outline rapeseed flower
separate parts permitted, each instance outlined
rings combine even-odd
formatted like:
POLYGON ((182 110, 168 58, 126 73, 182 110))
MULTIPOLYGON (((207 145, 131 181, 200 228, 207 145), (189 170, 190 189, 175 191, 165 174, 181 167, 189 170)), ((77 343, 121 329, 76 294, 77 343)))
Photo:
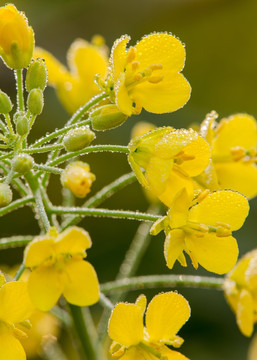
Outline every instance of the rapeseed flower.
POLYGON ((122 112, 128 116, 134 113, 139 114, 143 108, 148 111, 154 113, 165 113, 172 112, 182 107, 188 100, 190 96, 191 88, 187 81, 181 73, 185 62, 185 49, 181 42, 175 37, 167 33, 154 33, 144 37, 134 46, 127 49, 126 47, 131 37, 125 35, 115 41, 111 51, 110 64, 110 73, 106 82, 106 89, 109 93, 111 98, 122 112))
POLYGON ((24 260, 26 267, 32 269, 28 279, 28 289, 30 297, 36 308, 43 311, 48 311, 55 305, 62 293, 67 301, 74 305, 83 306, 88 306, 97 302, 99 298, 99 286, 97 276, 92 265, 83 259, 86 255, 86 251, 91 245, 91 240, 88 233, 84 229, 76 227, 70 227, 58 235, 54 229, 45 235, 36 237, 28 246, 25 251, 24 260))
POLYGON ((167 216, 156 222, 151 229, 151 233, 155 235, 164 229, 166 234, 164 249, 164 254, 167 266, 171 269, 177 259, 182 266, 188 266, 184 255, 184 251, 190 256, 193 266, 197 269, 199 264, 207 270, 218 274, 222 274, 226 273, 232 269, 236 262, 238 257, 238 248, 236 239, 232 235, 232 231, 241 228, 249 211, 249 207, 247 199, 242 195, 236 192, 229 190, 221 190, 216 192, 210 193, 206 191, 200 194, 193 203, 184 188, 177 196, 168 212, 167 216))
POLYGON ((28 294, 27 285, 25 282, 17 281, 13 281, 6 283, 3 274, 0 274, 0 281, 1 284, 0 289, 0 359, 17 360, 26 360, 26 354, 20 342, 21 339, 27 336, 23 330, 22 323, 26 323, 34 308, 31 302, 28 294))
POLYGON ((99 37, 98 40, 90 43, 82 39, 76 39, 71 45, 67 54, 67 58, 68 68, 61 63, 49 52, 41 48, 37 47, 34 52, 34 58, 43 58, 46 63, 48 71, 48 77, 49 85, 54 87, 56 89, 57 95, 62 104, 69 113, 73 113, 87 102, 94 96, 100 93, 100 90, 94 80, 96 75, 98 74, 104 78, 107 74, 107 68, 108 62, 107 51, 103 41, 99 43, 99 37))
POLYGON ((211 189, 218 188, 226 189, 227 188, 238 191, 243 194, 249 199, 257 195, 257 165, 256 167, 257 155, 256 149, 257 143, 257 122, 253 117, 247 114, 236 114, 221 120, 219 124, 215 123, 215 114, 212 116, 208 116, 201 126, 200 132, 208 141, 212 150, 212 162, 203 175, 199 179, 204 185, 211 189), (212 180, 211 184, 209 183, 211 178, 212 180))
POLYGON ((181 129, 177 130, 170 127, 163 127, 152 131, 140 137, 133 139, 129 144, 130 153, 128 159, 131 166, 141 184, 159 198, 165 205, 170 206, 178 192, 185 188, 189 196, 193 196, 194 188, 195 184, 192 178, 200 174, 208 165, 210 158, 210 149, 208 144, 196 131, 181 129))
POLYGON ((139 296, 135 304, 127 303, 118 303, 115 307, 111 315, 109 322, 109 335, 113 342, 110 349, 113 357, 125 360, 163 359, 176 360, 188 360, 185 356, 176 351, 170 349, 165 345, 171 345, 175 347, 180 347, 183 342, 182 338, 176 335, 179 330, 190 316, 190 308, 188 303, 183 296, 175 292, 169 292, 156 295, 150 302, 146 311, 145 318, 145 328, 143 320, 147 299, 144 295, 139 296))
POLYGON ((254 325, 257 321, 257 274, 256 270, 257 266, 257 250, 253 250, 242 257, 232 271, 228 274, 224 283, 224 290, 225 296, 228 302, 236 316, 237 325, 242 333, 246 336, 250 337, 253 332, 254 325))
POLYGON ((23 12, 18 11, 14 5, 9 4, 5 6, 0 8, 0 55, 8 67, 12 69, 19 69, 26 68, 29 64, 32 58, 33 51, 34 47, 34 33, 32 28, 28 25, 28 21, 26 17, 23 12))

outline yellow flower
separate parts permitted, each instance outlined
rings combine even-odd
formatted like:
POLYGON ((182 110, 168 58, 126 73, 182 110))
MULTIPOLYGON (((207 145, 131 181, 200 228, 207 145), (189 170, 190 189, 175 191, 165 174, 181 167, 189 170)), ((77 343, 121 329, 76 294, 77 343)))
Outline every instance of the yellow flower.
POLYGON ((93 41, 93 44, 90 43, 82 39, 76 39, 71 45, 68 51, 67 56, 68 69, 62 64, 49 52, 41 48, 36 48, 34 52, 34 59, 39 57, 45 59, 48 71, 48 75, 49 85, 55 87, 58 96, 61 102, 68 112, 72 113, 87 102, 100 91, 94 80, 96 75, 98 74, 105 78, 107 71, 107 64, 108 66, 107 52, 105 46, 97 41, 93 41))
POLYGON ((187 360, 187 358, 176 351, 171 350, 165 345, 172 345, 179 348, 183 342, 182 338, 176 335, 179 330, 190 316, 190 308, 188 303, 183 296, 175 292, 168 292, 156 295, 149 304, 145 316, 145 321, 146 325, 144 328, 143 318, 147 301, 144 295, 139 296, 135 304, 127 303, 118 303, 115 307, 109 321, 109 336, 114 341, 111 346, 110 351, 113 357, 125 360, 143 360, 147 359, 152 360, 158 359, 179 360, 187 360))
POLYGON ((184 189, 175 199, 173 204, 169 211, 167 216, 156 222, 151 229, 151 233, 155 235, 165 228, 166 237, 164 247, 164 253, 167 265, 171 269, 177 259, 183 267, 187 265, 183 250, 190 256, 193 265, 196 269, 199 264, 207 270, 219 274, 224 274, 231 270, 237 261, 238 253, 238 248, 236 240, 231 234, 233 230, 237 230, 242 226, 249 211, 249 207, 247 199, 242 195, 236 192, 228 190, 222 190, 211 193, 205 191, 197 197, 194 204, 184 189))
POLYGON ((25 360, 26 356, 25 352, 19 340, 20 339, 26 337, 26 333, 16 326, 20 323, 26 322, 34 309, 29 297, 26 283, 19 281, 13 281, 6 283, 3 275, 1 273, 0 278, 1 285, 0 288, 0 358, 8 360, 25 360))
POLYGON ((257 274, 256 270, 257 266, 257 250, 253 250, 242 257, 232 271, 228 274, 224 283, 224 290, 225 296, 228 302, 236 316, 237 324, 241 332, 246 336, 250 337, 253 332, 253 327, 257 320, 257 274))
MULTIPOLYGON (((238 191, 243 194, 249 199, 257 195, 257 165, 256 167, 257 155, 256 149, 257 143, 257 125, 256 121, 252 116, 245 114, 236 114, 222 120, 219 124, 215 123, 215 114, 212 116, 207 116, 201 127, 201 133, 209 142, 212 149, 212 165, 205 171, 208 172, 206 179, 210 179, 210 173, 212 173, 212 189, 216 188, 220 188, 224 189, 229 188, 238 191)), ((204 184, 206 185, 206 181, 202 178, 204 184)))
POLYGON ((86 255, 85 250, 91 246, 91 240, 88 233, 83 229, 76 227, 70 227, 59 235, 52 230, 46 235, 36 237, 28 246, 25 251, 24 259, 26 267, 31 268, 31 273, 28 280, 28 291, 33 303, 40 310, 45 311, 49 311, 63 293, 67 301, 78 306, 88 306, 97 302, 99 298, 99 287, 96 273, 92 265, 83 259, 86 255))
POLYGON ((131 37, 125 35, 115 41, 111 52, 110 65, 110 74, 107 80, 107 89, 109 90, 111 98, 115 99, 116 104, 123 113, 129 116, 134 113, 140 113, 142 108, 153 113, 165 113, 172 112, 182 107, 188 100, 190 96, 191 88, 187 81, 180 72, 183 69, 185 61, 185 49, 181 42, 169 33, 153 33, 142 38, 135 46, 128 49, 126 47, 131 37))
POLYGON ((68 165, 63 172, 61 176, 61 181, 63 186, 69 189, 75 196, 79 198, 83 198, 90 192, 91 186, 95 179, 95 175, 90 172, 90 168, 88 164, 80 161, 76 161, 68 165))
POLYGON ((19 69, 26 68, 29 64, 32 58, 33 51, 34 47, 34 33, 32 28, 28 24, 27 19, 23 13, 18 11, 14 5, 10 4, 0 8, 0 55, 8 66, 13 69, 19 69))
POLYGON ((170 127, 163 127, 152 131, 140 137, 133 139, 129 145, 130 153, 128 159, 140 183, 158 197, 166 206, 171 206, 175 196, 181 189, 185 188, 190 196, 193 196, 194 187, 194 183, 191 178, 197 176, 205 169, 209 162, 210 156, 210 149, 208 143, 193 130, 187 130, 183 129, 177 130, 170 127))

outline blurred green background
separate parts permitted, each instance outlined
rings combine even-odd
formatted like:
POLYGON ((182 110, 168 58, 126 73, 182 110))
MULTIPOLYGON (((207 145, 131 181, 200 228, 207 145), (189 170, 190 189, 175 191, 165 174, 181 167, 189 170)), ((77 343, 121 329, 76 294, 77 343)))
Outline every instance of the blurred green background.
MULTIPOLYGON (((13 0, 16 7, 25 12, 36 34, 36 44, 49 50, 64 63, 67 49, 76 36, 89 40, 96 33, 104 36, 109 47, 121 34, 130 34, 133 44, 145 34, 155 31, 166 31, 176 35, 186 46, 187 57, 184 74, 192 86, 192 97, 183 109, 171 114, 155 115, 144 112, 139 116, 130 118, 122 127, 105 133, 98 134, 97 142, 104 143, 127 144, 130 138, 130 131, 136 121, 143 120, 150 121, 159 126, 170 125, 177 127, 188 127, 191 123, 202 121, 207 111, 216 110, 221 117, 240 112, 246 112, 257 117, 257 0, 64 0, 13 0)), ((234 316, 225 301, 223 293, 214 290, 178 289, 189 300, 192 310, 192 317, 179 334, 186 340, 180 351, 193 360, 246 360, 250 341, 243 336, 237 328, 234 316)), ((112 280, 116 273, 139 223, 127 220, 85 218, 82 224, 90 233, 93 240, 93 247, 88 253, 88 259, 95 267, 101 282, 112 280)), ((92 191, 96 191, 119 176, 131 170, 123 154, 94 154, 83 157, 90 165, 97 178, 92 191)), ((46 92, 44 112, 38 119, 31 137, 31 141, 63 125, 69 116, 60 105, 53 90, 49 88, 46 92)), ((29 209, 25 208, 12 214, 0 219, 1 237, 16 234, 38 234, 38 229, 29 209)), ((172 273, 166 268, 163 253, 163 234, 152 239, 151 243, 137 274, 153 274, 172 273)), ((118 208, 145 211, 148 205, 138 184, 133 184, 110 199, 102 206, 113 208, 118 208)), ((257 202, 252 199, 250 214, 243 228, 236 234, 241 255, 256 247, 256 230, 257 202)), ((12 72, 7 70, 1 62, 0 67, 1 89, 7 91, 15 98, 15 89, 12 72)), ((0 259, 2 263, 14 264, 22 259, 22 250, 10 250, 0 253, 0 259)), ((55 176, 50 185, 50 197, 55 204, 59 204, 61 196, 59 178, 55 176)), ((206 271, 199 269, 196 273, 190 264, 187 269, 176 266, 172 272, 208 275, 206 271)), ((132 292, 127 299, 134 301, 138 293, 132 292)), ((146 292, 150 299, 158 290, 146 292)), ((99 308, 95 306, 96 314, 99 308)))

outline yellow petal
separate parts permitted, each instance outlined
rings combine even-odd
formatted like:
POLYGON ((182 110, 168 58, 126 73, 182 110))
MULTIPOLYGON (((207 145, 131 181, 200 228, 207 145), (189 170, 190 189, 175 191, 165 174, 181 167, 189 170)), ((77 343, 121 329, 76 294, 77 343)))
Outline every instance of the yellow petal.
POLYGON ((12 281, 3 285, 0 289, 0 320, 14 324, 15 323, 21 322, 29 318, 34 309, 28 294, 27 283, 19 281, 12 281))
POLYGON ((145 188, 149 190, 149 185, 141 169, 141 168, 135 160, 134 161, 133 153, 130 153, 128 157, 128 161, 137 178, 141 185, 145 187, 145 188))
POLYGON ((249 205, 247 199, 242 195, 234 191, 228 190, 221 190, 212 193, 207 196, 198 204, 197 204, 190 209, 188 219, 195 222, 210 225, 215 226, 219 223, 227 224, 231 226, 231 230, 236 230, 240 228, 243 224, 248 214, 249 210, 249 205))
POLYGON ((244 335, 249 337, 252 335, 254 322, 253 317, 254 312, 253 307, 253 300, 251 295, 247 290, 243 289, 240 294, 239 301, 237 305, 237 309, 236 313, 237 323, 241 331, 244 335))
POLYGON ((142 38, 135 47, 136 51, 136 60, 140 62, 139 71, 144 70, 152 64, 161 64, 164 71, 169 71, 178 72, 182 70, 184 66, 185 58, 185 51, 184 47, 180 41, 176 38, 170 34, 164 33, 156 33, 148 35, 142 38))
POLYGON ((21 344, 10 332, 6 332, 0 331, 0 359, 11 360, 26 360, 26 355, 24 350, 21 344))
POLYGON ((75 227, 70 227, 58 235, 57 239, 55 242, 54 246, 56 253, 70 254, 83 253, 86 249, 90 248, 92 244, 90 236, 87 231, 86 231, 82 228, 77 227, 73 226, 75 227))
POLYGON ((246 271, 249 265, 251 258, 250 254, 251 253, 247 254, 239 260, 237 264, 229 274, 229 276, 228 274, 229 279, 234 280, 239 287, 245 287, 246 285, 246 271))
POLYGON ((203 138, 199 136, 197 139, 191 142, 183 149, 184 154, 190 156, 194 157, 193 158, 192 160, 185 160, 179 167, 189 175, 189 176, 194 177, 198 175, 208 166, 210 159, 211 154, 209 145, 208 144, 203 138))
POLYGON ((169 211, 168 210, 169 226, 172 228, 178 228, 183 226, 186 225, 187 220, 188 216, 188 210, 191 205, 193 199, 189 197, 187 192, 184 188, 175 198, 173 203, 169 211))
POLYGON ((51 309, 55 305, 63 291, 64 284, 63 276, 63 272, 59 271, 53 266, 46 267, 42 266, 31 272, 28 281, 28 290, 32 301, 36 308, 43 311, 47 311, 51 309))
POLYGON ((213 156, 224 156, 230 154, 230 148, 239 146, 245 149, 255 148, 257 141, 257 124, 255 119, 251 116, 247 114, 235 114, 228 118, 221 121, 219 126, 217 135, 213 142, 213 156))
POLYGON ((147 309, 146 316, 146 326, 150 337, 150 341, 169 340, 175 335, 188 319, 190 316, 190 308, 188 303, 186 299, 181 295, 177 293, 173 292, 167 292, 155 296, 151 301, 147 309))
POLYGON ((254 198, 257 194, 257 169, 256 165, 252 163, 236 162, 228 162, 224 163, 213 163, 217 174, 218 180, 220 187, 224 189, 228 188, 239 192, 243 194, 248 198, 254 198))
POLYGON ((164 254, 168 268, 172 269, 174 265, 175 261, 176 261, 183 251, 185 247, 185 235, 183 230, 179 229, 175 229, 171 231, 170 231, 167 236, 165 240, 164 247, 164 254))
POLYGON ((175 197, 179 192, 183 190, 183 188, 185 189, 187 193, 189 198, 193 198, 194 187, 194 183, 191 178, 186 176, 178 171, 176 166, 174 166, 173 171, 171 171, 170 175, 166 183, 166 188, 163 193, 158 196, 158 197, 162 203, 163 202, 166 206, 171 207, 175 198, 175 197))
POLYGON ((109 328, 108 330, 110 338, 119 343, 127 347, 138 344, 143 338, 143 316, 142 311, 140 307, 134 304, 122 303, 118 303, 115 307, 110 318, 109 323, 109 328))
POLYGON ((173 165, 173 160, 171 159, 169 160, 158 157, 152 156, 147 166, 145 174, 145 177, 150 186, 150 190, 157 196, 162 194, 166 187, 166 183, 170 175, 173 165))
POLYGON ((130 98, 139 104, 149 112, 162 114, 163 113, 167 113, 175 111, 184 106, 187 101, 189 100, 191 92, 191 88, 189 84, 182 74, 178 73, 167 72, 163 73, 164 79, 157 83, 151 83, 147 81, 143 82, 132 87, 129 93, 130 98))
POLYGON ((134 346, 126 350, 124 355, 119 359, 121 360, 157 360, 157 357, 155 356, 151 353, 138 345, 136 346, 134 346))
POLYGON ((167 360, 189 360, 189 359, 180 353, 176 351, 172 350, 165 346, 164 345, 161 349, 161 354, 167 357, 167 360))
POLYGON ((102 77, 106 77, 107 67, 107 58, 103 52, 98 48, 86 41, 82 39, 76 39, 71 45, 67 53, 67 61, 73 75, 75 75, 82 79, 86 83, 94 83, 96 93, 101 91, 96 87, 98 86, 94 82, 95 75, 99 73, 102 77))
POLYGON ((69 303, 80 306, 87 306, 91 305, 95 303, 99 300, 99 286, 96 272, 91 264, 85 261, 81 260, 70 260, 65 266, 65 271, 66 275, 63 293, 64 296, 69 303))
POLYGON ((125 73, 121 73, 115 84, 114 88, 116 97, 115 100, 117 106, 122 113, 128 115, 126 116, 131 116, 133 112, 133 101, 129 96, 127 88, 125 84, 125 73))
POLYGON ((143 315, 144 315, 145 310, 147 303, 147 299, 145 295, 141 294, 137 299, 135 303, 136 305, 140 307, 143 315))
POLYGON ((113 80, 116 81, 120 74, 120 73, 124 72, 124 70, 126 63, 126 46, 130 39, 130 37, 126 35, 123 35, 122 37, 116 40, 113 46, 111 51, 110 64, 111 67, 113 80))
POLYGON ((192 236, 186 236, 186 245, 189 250, 198 263, 207 270, 219 274, 223 274, 229 272, 233 268, 236 263, 238 256, 238 248, 237 244, 236 239, 231 236, 222 237, 218 237, 213 233, 206 233, 202 237, 192 236))
POLYGON ((25 250, 24 257, 25 266, 28 267, 32 268, 40 265, 47 260, 53 256, 54 252, 54 238, 50 237, 46 236, 41 236, 37 237, 30 243, 29 244, 25 250))
POLYGON ((65 66, 58 61, 51 53, 39 47, 34 48, 33 58, 35 59, 40 58, 44 59, 47 67, 48 73, 48 79, 49 85, 54 86, 55 86, 59 83, 64 81, 65 77, 68 73, 68 71, 65 66))

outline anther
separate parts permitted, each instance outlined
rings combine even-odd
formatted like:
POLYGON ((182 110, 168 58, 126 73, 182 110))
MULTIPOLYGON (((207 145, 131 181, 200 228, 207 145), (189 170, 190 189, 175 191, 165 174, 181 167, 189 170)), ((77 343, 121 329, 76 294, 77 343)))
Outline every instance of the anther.
POLYGON ((164 77, 162 76, 151 76, 148 80, 148 82, 153 83, 153 84, 158 83, 162 81, 164 77))
POLYGON ((130 47, 127 54, 127 63, 130 63, 131 62, 135 59, 136 55, 136 49, 134 47, 130 47))

